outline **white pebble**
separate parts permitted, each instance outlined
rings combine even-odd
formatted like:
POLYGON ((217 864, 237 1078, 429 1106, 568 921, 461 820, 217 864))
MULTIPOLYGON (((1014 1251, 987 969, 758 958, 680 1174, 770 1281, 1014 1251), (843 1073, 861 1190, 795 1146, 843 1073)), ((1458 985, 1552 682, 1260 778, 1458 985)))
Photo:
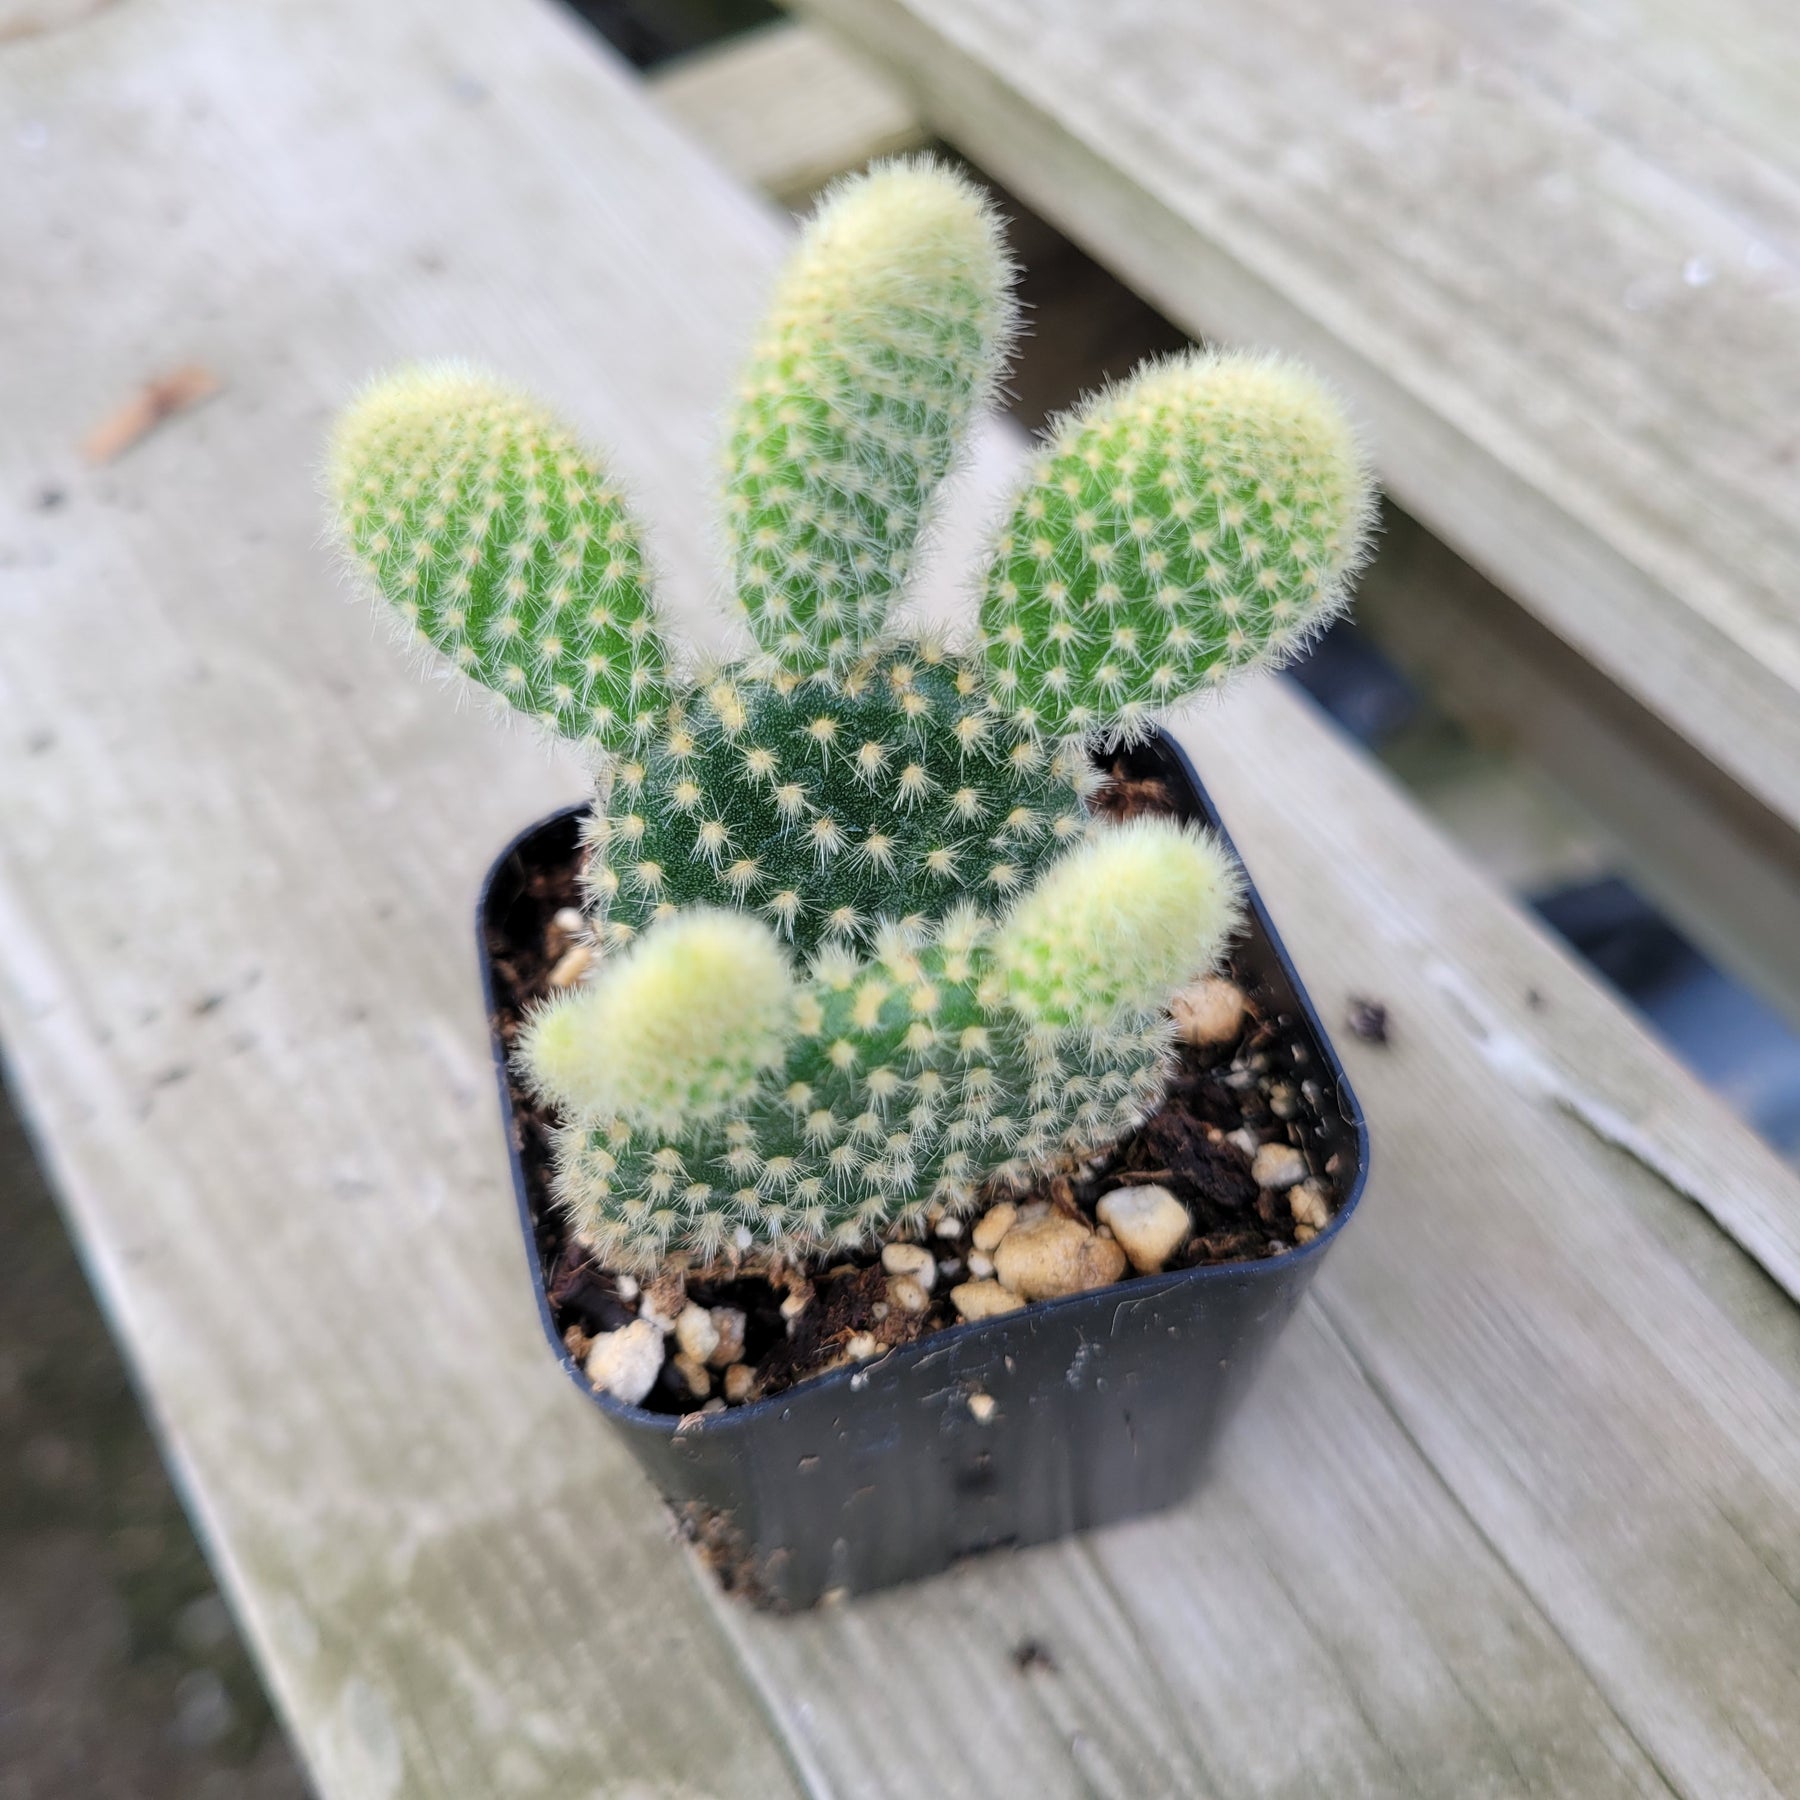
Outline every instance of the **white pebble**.
POLYGON ((915 1315, 925 1312, 930 1304, 930 1293, 918 1281, 908 1276, 897 1276, 890 1279, 887 1291, 892 1304, 905 1313, 915 1315))
POLYGON ((952 1289, 950 1297, 955 1310, 964 1320, 978 1320, 1002 1315, 1019 1309, 1024 1303, 1020 1297, 995 1280, 980 1280, 962 1284, 952 1289))
POLYGON ((987 1423, 992 1419, 997 1409, 997 1404, 991 1395, 978 1391, 970 1395, 967 1402, 970 1413, 978 1423, 987 1423))
POLYGON ((1018 1218, 1018 1207, 1010 1202, 1001 1202, 989 1210, 975 1226, 971 1240, 975 1251, 991 1254, 1018 1218))
POLYGON ((1122 1245, 1109 1235, 1095 1233, 1090 1236, 1082 1252, 1082 1292, 1106 1286, 1121 1279, 1127 1270, 1127 1257, 1122 1245))
POLYGON ((748 1365, 740 1362, 725 1369, 723 1380, 724 1397, 730 1404, 741 1404, 748 1400, 755 1387, 756 1371, 748 1365))
POLYGON ((1251 1175, 1260 1187, 1275 1190, 1287 1189, 1304 1179, 1307 1173, 1305 1161, 1299 1150, 1287 1144, 1269 1143, 1257 1149, 1252 1159, 1251 1175))
POLYGON ((909 1278, 917 1283, 928 1293, 936 1281, 935 1259, 930 1251, 921 1246, 895 1242, 884 1247, 881 1256, 883 1268, 892 1276, 909 1278))
POLYGON ((881 1348, 879 1340, 871 1333, 856 1333, 849 1338, 845 1346, 847 1353, 856 1360, 865 1360, 876 1355, 881 1348))
POLYGON ((1187 1209, 1170 1191, 1159 1184, 1118 1188, 1100 1200, 1096 1213, 1109 1226, 1136 1271, 1143 1273, 1159 1271, 1188 1237, 1192 1224, 1187 1209))
POLYGON ((549 976, 550 986, 560 989, 566 989, 576 984, 586 972, 592 961, 592 949, 584 944, 577 944, 566 951, 555 964, 549 976))
POLYGON ((992 1257, 979 1251, 975 1251, 968 1257, 968 1268, 971 1275, 979 1280, 993 1277, 995 1267, 992 1257))
POLYGON ((683 1309, 675 1323, 674 1334, 680 1351, 704 1364, 718 1346, 718 1330, 708 1309, 690 1301, 683 1309))
POLYGON ((1319 1182, 1309 1179, 1299 1182, 1288 1190, 1288 1201, 1291 1213, 1298 1227, 1309 1228, 1313 1234, 1329 1225, 1331 1214, 1328 1196, 1319 1182))
POLYGON ((585 1373, 592 1386, 630 1405, 640 1404, 654 1386, 663 1365, 663 1333, 654 1323, 639 1319, 615 1331, 602 1334, 595 1339, 585 1364, 585 1373))
POLYGON ((574 938, 582 936, 586 930, 586 921, 583 914, 577 908, 565 907, 555 911, 552 922, 555 928, 567 937, 574 938))
POLYGON ((741 1309, 721 1306, 711 1309, 711 1321, 716 1333, 715 1346, 705 1359, 713 1367, 728 1367, 741 1361, 745 1352, 746 1315, 741 1309))
POLYGON ((711 1375, 700 1360, 685 1351, 677 1354, 672 1360, 672 1365, 681 1382, 694 1398, 705 1399, 711 1391, 711 1375))
MULTIPOLYGON (((995 1251, 996 1273, 1001 1284, 1027 1299, 1046 1299, 1079 1292, 1098 1284, 1089 1265, 1092 1234, 1080 1222, 1056 1214, 1013 1225, 995 1251)), ((1121 1271, 1125 1255, 1113 1245, 1121 1271)))
POLYGON ((942 1239, 954 1241, 962 1236, 964 1229, 964 1222, 959 1218, 947 1215, 936 1221, 933 1227, 933 1234, 942 1239))
POLYGON ((1221 1047, 1235 1041, 1240 1034, 1248 1003, 1245 994, 1234 982, 1222 977, 1207 975, 1175 993, 1169 1004, 1178 1040, 1199 1048, 1221 1047))
POLYGON ((1254 1159, 1260 1146, 1254 1134, 1246 1128, 1241 1127, 1228 1134, 1226 1141, 1238 1147, 1247 1159, 1254 1159))

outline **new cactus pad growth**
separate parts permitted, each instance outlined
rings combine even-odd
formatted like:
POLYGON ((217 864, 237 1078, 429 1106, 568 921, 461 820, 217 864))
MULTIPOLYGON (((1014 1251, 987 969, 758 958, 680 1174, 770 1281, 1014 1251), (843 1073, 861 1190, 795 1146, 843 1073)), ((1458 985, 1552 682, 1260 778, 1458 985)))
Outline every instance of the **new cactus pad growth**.
POLYGON ((743 379, 730 435, 726 519, 738 588, 757 642, 790 669, 804 673, 875 641, 907 570, 929 501, 960 447, 971 418, 997 387, 1015 329, 1016 311, 999 221, 966 183, 930 166, 901 164, 840 187, 814 219, 784 273, 743 379))
POLYGON ((794 1252, 868 1240, 932 1207, 966 1208, 984 1183, 1026 1180, 1063 1152, 1106 1145, 1153 1109, 1167 1080, 1169 994, 1217 962, 1238 921, 1236 869, 1206 836, 1161 820, 1106 827, 1087 817, 1091 745, 1138 736, 1165 708, 1294 652, 1339 609, 1366 543, 1371 493, 1340 410, 1304 370, 1272 359, 1195 353, 1166 360, 1085 404, 1051 433, 993 546, 972 641, 958 648, 904 633, 893 616, 936 490, 1003 371, 1016 319, 998 221, 968 182, 926 161, 888 165, 832 191, 804 233, 751 357, 727 435, 725 510, 734 579, 755 651, 723 666, 673 667, 656 616, 635 521, 599 459, 531 400, 462 367, 412 370, 374 386, 349 410, 334 436, 329 477, 345 539, 409 634, 518 708, 600 755, 600 794, 587 830, 589 921, 603 952, 596 977, 535 1015, 519 1050, 533 1085, 560 1110, 558 1194, 580 1236, 618 1268, 750 1242, 794 1252))

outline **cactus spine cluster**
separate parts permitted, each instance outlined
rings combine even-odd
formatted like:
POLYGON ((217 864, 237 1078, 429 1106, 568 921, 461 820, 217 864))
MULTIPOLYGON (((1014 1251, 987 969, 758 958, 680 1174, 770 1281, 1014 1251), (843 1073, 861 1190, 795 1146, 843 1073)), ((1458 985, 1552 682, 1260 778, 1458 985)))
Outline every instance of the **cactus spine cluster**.
POLYGON ((792 1251, 864 1240, 931 1207, 966 1207, 985 1183, 1025 1179, 1063 1150, 1104 1145, 1153 1108, 1167 1078, 1169 993, 1215 962, 1238 920, 1235 870, 1206 836, 1162 820, 1102 827, 1085 812, 1090 743, 1139 735, 1158 713, 1242 670, 1287 657, 1339 609, 1368 535, 1370 489, 1339 409, 1303 370, 1271 359, 1195 353, 1166 360, 1075 411, 1049 437, 992 549, 973 640, 959 649, 897 631, 891 619, 936 490, 1003 369, 1017 319, 998 221, 968 182, 924 160, 887 165, 830 193, 803 236, 751 358, 728 431, 724 504, 734 577, 755 651, 730 665, 676 673, 658 629, 635 524, 598 460, 532 401, 464 368, 426 368, 379 383, 348 411, 333 440, 329 477, 344 537, 408 631, 523 711, 604 754, 585 874, 600 973, 530 1021, 520 1058, 536 1088, 560 1108, 558 1193, 581 1236, 620 1268, 752 1241, 792 1251))

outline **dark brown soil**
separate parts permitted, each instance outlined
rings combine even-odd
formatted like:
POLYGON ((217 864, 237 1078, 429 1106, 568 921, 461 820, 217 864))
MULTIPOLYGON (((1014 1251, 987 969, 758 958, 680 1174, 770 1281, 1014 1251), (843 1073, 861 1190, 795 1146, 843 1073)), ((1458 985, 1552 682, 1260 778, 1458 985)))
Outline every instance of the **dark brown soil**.
MULTIPOLYGON (((1194 1232, 1168 1266, 1178 1268, 1280 1255, 1311 1234, 1294 1222, 1287 1195, 1257 1187, 1245 1141, 1290 1143, 1301 1150, 1334 1211, 1339 1200, 1331 1166, 1319 1167, 1315 1124, 1325 1097, 1312 1069, 1309 1037, 1298 1019, 1280 1013, 1252 979, 1232 969, 1250 1004, 1239 1041, 1204 1053, 1185 1046, 1163 1105, 1134 1133, 1079 1171, 1047 1176, 1030 1194, 1006 1196, 1022 1206, 1038 1201, 1095 1226, 1095 1206, 1111 1189, 1155 1181, 1188 1207, 1194 1232)), ((947 1294, 966 1274, 968 1229, 980 1215, 979 1207, 956 1234, 925 1236, 940 1271, 928 1311, 911 1315, 890 1304, 878 1246, 856 1253, 833 1252, 801 1267, 757 1257, 699 1269, 678 1259, 659 1281, 703 1306, 739 1308, 746 1316, 744 1362, 757 1372, 751 1398, 764 1398, 849 1359, 848 1343, 861 1335, 889 1348, 959 1322, 947 1294)), ((514 1118, 552 1315, 567 1347, 580 1359, 594 1335, 626 1325, 637 1315, 636 1287, 595 1266, 568 1237, 550 1194, 552 1117, 514 1082, 514 1118)), ((498 1034, 510 1046, 525 1010, 550 990, 550 973, 569 945, 554 916, 579 902, 578 851, 527 872, 524 895, 490 936, 498 1034)), ((1095 809, 1118 819, 1174 810, 1159 779, 1127 779, 1121 768, 1096 798, 1095 809)), ((697 1409, 701 1400, 670 1365, 645 1405, 679 1415, 697 1409)))

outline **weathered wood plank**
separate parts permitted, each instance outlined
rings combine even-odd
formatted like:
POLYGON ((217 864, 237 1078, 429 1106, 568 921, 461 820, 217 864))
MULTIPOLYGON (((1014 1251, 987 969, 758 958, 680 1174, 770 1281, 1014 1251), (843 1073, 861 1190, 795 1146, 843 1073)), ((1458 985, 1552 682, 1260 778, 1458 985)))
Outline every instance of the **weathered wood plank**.
POLYGON ((1788 823, 1800 827, 1800 464, 1792 429, 1800 404, 1800 137, 1793 131, 1791 16, 1748 0, 1725 22, 1698 8, 1434 3, 1346 6, 1330 0, 1182 7, 1169 1, 803 0, 802 6, 907 82, 928 122, 1195 334, 1287 347, 1334 374, 1366 417, 1391 492, 1412 513, 1788 823))
MULTIPOLYGON (((375 1800, 414 1795, 794 1794, 787 1758, 710 1622, 642 1480, 544 1354, 516 1240, 474 979, 471 902, 485 860, 517 825, 583 789, 578 771, 410 676, 335 593, 312 479, 326 417, 368 369, 414 351, 470 350, 557 389, 620 440, 634 480, 698 507, 707 419, 732 360, 723 318, 747 313, 772 249, 773 225, 739 203, 678 140, 639 143, 636 89, 550 7, 357 5, 129 5, 3 51, 6 240, 25 247, 0 282, 8 354, 0 658, 0 999, 9 1057, 110 1314, 132 1353, 178 1472, 323 1795, 375 1800), (207 363, 226 389, 97 473, 77 462, 80 437, 150 375, 189 359, 207 363), (708 199, 705 228, 653 249, 687 183, 708 199)), ((689 541, 664 532, 664 557, 696 600, 707 577, 689 541)))
POLYGON ((1433 538, 1404 516, 1392 514, 1377 557, 1359 588, 1357 622, 1480 740, 1537 764, 1600 823, 1643 886, 1714 959, 1800 1020, 1800 836, 1433 538))
POLYGON ((922 1590, 779 1626, 737 1614, 726 1621, 796 1740, 806 1746, 828 1791, 850 1795, 920 1792, 978 1800, 997 1794, 1214 1797, 1576 1794, 1599 1796, 1667 1794, 1662 1778, 1385 1409, 1313 1307, 1298 1318, 1211 1486, 1182 1512, 1061 1547, 964 1568, 922 1590), (883 1687, 884 1708, 818 1701, 883 1687), (946 1715, 963 1724, 958 1743, 933 1743, 946 1715), (1010 1653, 1030 1644, 1048 1660, 1021 1670, 1010 1653))
MULTIPOLYGON (((764 1621, 684 1587, 651 1498, 545 1358, 518 1270, 468 957, 467 906, 484 857, 517 821, 575 791, 575 776, 371 654, 361 614, 327 605, 306 467, 332 403, 366 368, 404 353, 468 350, 537 380, 618 445, 687 619, 710 591, 700 533, 715 410, 781 234, 657 120, 632 84, 548 10, 501 0, 365 12, 342 0, 268 0, 256 9, 143 0, 66 38, 8 50, 0 82, 34 100, 6 235, 40 253, 1 293, 19 377, 0 447, 7 499, 0 691, 17 752, 0 767, 0 1025, 87 1251, 283 1703, 328 1795, 604 1793, 633 1779, 712 1794, 843 1793, 1639 1793, 1757 1791, 1800 1770, 1792 1725, 1770 1701, 1792 1649, 1800 1335, 1789 1307, 1650 1168, 1678 1168, 1698 1199, 1787 1192, 1789 1179, 1281 689, 1251 694, 1195 731, 1205 764, 1329 1009, 1352 983, 1393 999, 1401 1036, 1358 1057, 1389 1172, 1205 1497, 1168 1520, 1018 1558, 801 1622, 764 1621), (71 446, 148 372, 197 358, 227 387, 100 475, 79 470, 71 446), (1591 1477, 1596 1495, 1643 1494, 1639 1571, 1573 1489, 1591 1477), (1019 1675, 1009 1655, 1025 1635, 1044 1639, 1063 1673, 1019 1675), (1535 1514, 1518 1500, 1518 1470, 1561 1471, 1535 1514), (85 362, 58 357, 70 317, 93 321, 85 362), (1551 1552, 1585 1583, 1573 1618, 1551 1552), (1271 1731, 1269 1685, 1294 1698, 1271 1731)), ((964 545, 1013 452, 992 438, 960 517, 964 545)))
POLYGON ((844 53, 831 38, 797 22, 786 20, 733 38, 654 70, 647 81, 656 100, 683 128, 702 141, 740 179, 789 204, 799 204, 834 177, 876 158, 918 147, 927 135, 906 97, 863 60, 844 53))
MULTIPOLYGON (((1745 1203, 1793 1221, 1793 1178, 1638 1032, 1620 1030, 1617 1007, 1562 954, 1491 897, 1367 766, 1344 762, 1324 721, 1281 684, 1269 684, 1192 723, 1184 733, 1258 873, 1328 1017, 1359 992, 1386 1000, 1396 1022, 1390 1046, 1345 1046, 1385 1157, 1376 1229, 1352 1235, 1321 1280, 1321 1304, 1350 1353, 1482 1533, 1531 1592, 1677 1792, 1781 1794, 1800 1765, 1789 1693, 1800 1671, 1800 1409, 1795 1311, 1696 1227, 1695 1203, 1719 1215, 1745 1203), (1266 764, 1270 744, 1282 744, 1284 802, 1266 764)), ((1792 1224, 1769 1262, 1795 1287, 1792 1224)))

